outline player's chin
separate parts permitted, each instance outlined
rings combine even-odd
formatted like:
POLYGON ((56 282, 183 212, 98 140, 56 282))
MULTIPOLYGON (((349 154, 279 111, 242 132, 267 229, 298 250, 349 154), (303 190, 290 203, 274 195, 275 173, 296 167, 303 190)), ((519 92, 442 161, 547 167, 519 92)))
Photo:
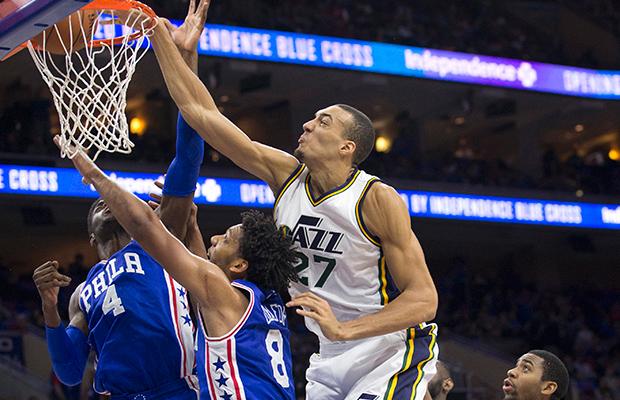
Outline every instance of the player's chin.
POLYGON ((295 158, 296 157, 300 162, 304 162, 304 154, 302 150, 301 151, 300 146, 299 146, 294 150, 293 154, 295 158))

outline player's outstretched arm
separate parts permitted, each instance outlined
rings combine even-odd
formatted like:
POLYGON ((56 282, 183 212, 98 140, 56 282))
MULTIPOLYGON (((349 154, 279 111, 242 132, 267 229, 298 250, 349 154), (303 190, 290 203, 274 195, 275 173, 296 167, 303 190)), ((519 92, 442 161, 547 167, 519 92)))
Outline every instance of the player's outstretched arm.
POLYGON ((42 301, 43 312, 46 325, 46 333, 48 349, 54 371, 60 381, 69 386, 77 385, 81 382, 89 350, 86 337, 88 326, 83 314, 79 307, 79 295, 82 285, 78 286, 71 298, 69 307, 70 325, 65 329, 58 313, 57 306, 57 300, 60 287, 66 287, 70 282, 70 278, 58 272, 58 261, 47 261, 34 270, 33 278, 42 301))
MULTIPOLYGON (((155 52, 167 86, 170 93, 185 119, 211 146, 231 160, 241 168, 263 180, 269 184, 273 191, 277 191, 299 163, 297 159, 291 155, 284 152, 251 140, 246 134, 229 120, 219 111, 215 102, 207 89, 185 64, 173 41, 169 28, 169 24, 161 18, 159 23, 155 28, 154 33, 151 38, 155 52)), ((206 13, 210 0, 201 0, 196 11, 206 13)))
POLYGON ((327 338, 334 341, 353 340, 386 334, 407 328, 434 319, 438 302, 436 289, 425 262, 422 249, 410 226, 410 218, 405 204, 394 189, 379 182, 371 188, 363 205, 363 218, 371 232, 380 238, 383 251, 392 276, 401 293, 396 299, 389 303, 379 312, 349 321, 337 321, 327 301, 310 291, 297 296, 286 305, 290 307, 303 306, 296 313, 316 320, 327 338))
POLYGON ((177 125, 176 154, 167 171, 164 184, 162 188, 162 197, 159 211, 160 219, 169 230, 181 241, 185 240, 188 218, 194 198, 194 194, 204 154, 204 143, 202 139, 183 119, 179 114, 177 125))
MULTIPOLYGON (((163 197, 160 201, 159 214, 163 223, 179 240, 183 241, 186 234, 187 220, 193 200, 193 196, 204 155, 204 140, 187 123, 179 112, 176 133, 176 151, 175 156, 168 169, 166 175, 165 185, 162 189, 163 197)), ((187 16, 181 26, 177 28, 170 23, 168 27, 175 45, 179 51, 186 65, 196 74, 198 58, 197 51, 197 45, 204 26, 206 15, 198 10, 196 6, 196 0, 190 0, 187 16)))
MULTIPOLYGON (((212 298, 230 300, 234 291, 223 271, 207 260, 193 254, 173 235, 168 231, 154 211, 147 204, 106 176, 84 152, 79 151, 72 159, 73 164, 83 177, 84 182, 93 185, 115 217, 128 234, 142 246, 144 250, 163 266, 174 279, 190 291, 199 301, 204 302, 212 298)), ((53 141, 60 147, 61 138, 57 135, 53 141)))

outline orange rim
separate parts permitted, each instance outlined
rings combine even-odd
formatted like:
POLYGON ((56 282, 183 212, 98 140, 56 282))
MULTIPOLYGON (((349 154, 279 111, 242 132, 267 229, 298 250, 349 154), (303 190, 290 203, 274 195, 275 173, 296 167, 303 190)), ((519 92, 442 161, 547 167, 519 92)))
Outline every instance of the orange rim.
MULTIPOLYGON (((95 0, 81 9, 90 10, 126 10, 137 9, 148 15, 151 19, 151 23, 149 27, 152 27, 156 22, 157 15, 155 13, 149 6, 136 0, 95 0)), ((90 46, 99 47, 103 45, 115 45, 123 43, 125 40, 132 41, 144 35, 144 31, 137 31, 129 35, 117 37, 109 39, 104 39, 94 40, 90 42, 90 46)))
MULTIPOLYGON (((137 9, 148 15, 151 19, 151 25, 148 27, 152 27, 156 22, 157 15, 149 6, 136 0, 94 0, 80 10, 126 10, 137 9)), ((89 41, 89 44, 94 47, 100 47, 104 45, 115 45, 123 43, 125 40, 132 41, 137 39, 144 35, 143 31, 139 30, 131 34, 108 39, 101 39, 89 41)), ((27 47, 27 42, 25 42, 4 58, 3 61, 14 55, 22 49, 27 47)))

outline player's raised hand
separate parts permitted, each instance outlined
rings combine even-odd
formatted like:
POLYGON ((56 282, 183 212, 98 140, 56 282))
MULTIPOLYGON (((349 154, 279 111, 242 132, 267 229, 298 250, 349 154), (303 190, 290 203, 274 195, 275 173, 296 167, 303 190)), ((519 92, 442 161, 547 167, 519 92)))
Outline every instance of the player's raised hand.
POLYGON ((347 340, 346 333, 343 328, 341 323, 337 320, 328 302, 311 292, 306 292, 295 297, 285 305, 288 307, 303 307, 296 310, 297 314, 314 319, 319 325, 325 337, 330 340, 335 341, 340 341, 347 340))
POLYGON ((188 52, 192 52, 196 51, 197 45, 201 34, 204 29, 206 19, 211 0, 200 0, 198 5, 196 5, 196 0, 190 0, 188 12, 183 24, 177 28, 168 19, 160 18, 170 33, 175 44, 181 53, 188 52))
POLYGON ((59 149, 67 154, 72 154, 71 160, 76 168, 82 176, 84 184, 90 184, 94 174, 102 173, 89 156, 81 149, 78 149, 73 146, 65 149, 63 139, 57 134, 53 139, 54 142, 59 149))
POLYGON ((57 261, 48 261, 36 268, 33 274, 33 279, 43 303, 46 306, 56 306, 58 300, 59 288, 68 286, 71 282, 71 278, 62 274, 58 271, 59 265, 57 261))
POLYGON ((158 190, 149 192, 149 197, 152 199, 148 201, 148 205, 159 215, 159 212, 162 199, 162 192, 164 184, 160 181, 154 181, 154 185, 158 188, 158 190))

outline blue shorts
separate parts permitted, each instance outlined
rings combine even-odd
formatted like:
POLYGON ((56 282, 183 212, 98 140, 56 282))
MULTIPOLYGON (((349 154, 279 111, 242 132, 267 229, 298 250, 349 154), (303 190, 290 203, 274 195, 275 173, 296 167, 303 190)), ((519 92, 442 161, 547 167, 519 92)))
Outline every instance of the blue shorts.
POLYGON ((151 390, 137 393, 127 394, 111 395, 111 400, 198 400, 199 393, 197 381, 195 377, 192 378, 188 378, 170 382, 151 390), (187 381, 191 380, 191 384, 187 381))

